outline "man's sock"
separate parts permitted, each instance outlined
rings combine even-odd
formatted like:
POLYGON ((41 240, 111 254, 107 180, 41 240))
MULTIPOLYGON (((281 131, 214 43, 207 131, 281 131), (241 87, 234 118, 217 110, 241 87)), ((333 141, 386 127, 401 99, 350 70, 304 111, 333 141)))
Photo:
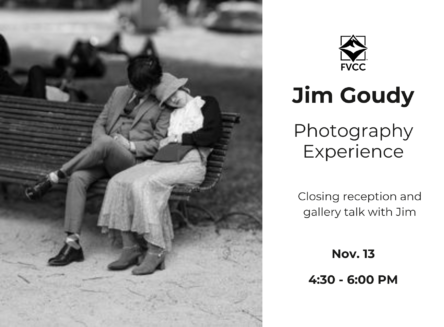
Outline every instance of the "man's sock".
POLYGON ((68 235, 65 242, 70 246, 77 250, 81 248, 79 243, 80 239, 80 235, 75 233, 67 233, 68 235))
POLYGON ((49 180, 50 180, 52 184, 57 184, 59 181, 59 179, 56 173, 57 172, 51 172, 49 175, 49 180))
POLYGON ((56 184, 59 183, 60 179, 62 179, 66 177, 66 175, 62 170, 59 170, 52 172, 49 174, 49 178, 52 184, 56 184))

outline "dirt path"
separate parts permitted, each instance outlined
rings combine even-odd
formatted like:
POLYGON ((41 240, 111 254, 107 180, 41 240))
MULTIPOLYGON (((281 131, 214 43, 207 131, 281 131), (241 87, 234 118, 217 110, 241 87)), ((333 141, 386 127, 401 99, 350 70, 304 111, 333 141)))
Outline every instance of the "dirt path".
POLYGON ((96 225, 97 213, 88 213, 82 241, 86 257, 85 262, 72 264, 66 267, 48 267, 45 262, 61 247, 63 206, 54 197, 44 203, 36 204, 18 200, 0 202, 0 326, 207 326, 260 326, 262 317, 261 290, 262 274, 261 270, 262 236, 260 232, 221 230, 219 235, 212 226, 200 227, 196 230, 182 229, 177 231, 173 251, 167 259, 166 270, 147 276, 132 276, 130 271, 115 272, 107 271, 106 265, 118 257, 120 250, 110 246, 106 235, 102 235, 96 225))

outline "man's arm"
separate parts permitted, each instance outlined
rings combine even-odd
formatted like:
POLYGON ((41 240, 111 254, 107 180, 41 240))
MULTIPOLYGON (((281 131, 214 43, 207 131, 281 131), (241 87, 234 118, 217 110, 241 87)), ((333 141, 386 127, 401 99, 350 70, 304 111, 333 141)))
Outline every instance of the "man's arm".
POLYGON ((101 136, 106 135, 107 135, 106 132, 105 128, 111 105, 113 101, 113 98, 116 92, 115 89, 114 91, 105 105, 104 108, 96 120, 93 126, 92 135, 92 141, 94 141, 101 136))
POLYGON ((133 142, 135 146, 136 152, 136 157, 153 157, 159 148, 159 144, 160 140, 166 137, 169 125, 169 121, 171 112, 169 109, 162 109, 156 124, 153 136, 150 140, 144 141, 135 141, 133 142))

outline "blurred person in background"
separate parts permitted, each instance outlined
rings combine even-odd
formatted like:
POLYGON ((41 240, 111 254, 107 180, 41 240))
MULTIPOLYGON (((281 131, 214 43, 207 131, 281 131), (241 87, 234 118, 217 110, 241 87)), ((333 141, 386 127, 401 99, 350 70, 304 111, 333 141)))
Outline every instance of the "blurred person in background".
POLYGON ((52 66, 43 68, 47 77, 54 77, 63 78, 67 83, 74 78, 80 78, 91 77, 100 78, 104 76, 106 72, 106 64, 100 56, 100 53, 116 54, 125 56, 129 62, 134 57, 145 55, 158 57, 153 41, 148 37, 142 49, 138 55, 133 56, 123 49, 121 45, 121 37, 119 32, 113 34, 109 42, 99 45, 97 38, 93 37, 86 41, 82 40, 75 41, 74 45, 68 56, 62 56, 60 55, 55 58, 52 66))
POLYGON ((139 53, 135 56, 131 55, 127 51, 123 50, 121 43, 121 36, 119 32, 115 32, 111 38, 108 43, 100 45, 99 46, 98 41, 93 38, 89 41, 93 44, 97 44, 96 47, 99 52, 107 53, 112 54, 118 54, 126 56, 129 61, 131 58, 144 55, 153 56, 159 58, 158 54, 155 47, 154 43, 150 37, 147 37, 144 45, 139 53))
POLYGON ((77 40, 74 45, 68 56, 57 55, 52 66, 47 67, 43 67, 46 76, 51 77, 63 78, 69 81, 75 77, 104 77, 106 70, 106 65, 100 57, 97 48, 89 41, 83 41, 77 40))
POLYGON ((46 84, 46 76, 42 67, 35 65, 28 70, 25 71, 27 75, 27 82, 23 85, 17 82, 9 73, 5 68, 10 65, 11 61, 10 49, 6 40, 2 34, 0 34, 0 95, 8 95, 44 99, 63 102, 72 101, 86 101, 87 97, 84 92, 68 87, 63 90, 59 88, 52 86, 46 84))

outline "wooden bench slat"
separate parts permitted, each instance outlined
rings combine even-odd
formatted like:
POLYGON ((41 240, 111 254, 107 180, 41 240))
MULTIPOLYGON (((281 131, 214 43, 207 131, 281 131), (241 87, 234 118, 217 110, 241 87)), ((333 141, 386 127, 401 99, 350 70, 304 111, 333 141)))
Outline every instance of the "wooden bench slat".
POLYGON ((225 158, 224 156, 216 155, 212 154, 209 158, 211 158, 207 161, 221 162, 224 162, 225 158))
POLYGON ((90 144, 90 142, 88 142, 89 138, 85 137, 76 140, 72 138, 71 139, 62 137, 47 137, 38 135, 31 133, 13 133, 6 131, 0 131, 0 142, 5 141, 3 142, 8 144, 10 140, 15 142, 16 141, 31 142, 36 144, 51 145, 59 145, 71 147, 76 148, 80 147, 84 148, 86 146, 90 144), (6 135, 7 139, 4 138, 6 135))
POLYGON ((90 110, 96 110, 100 111, 103 109, 103 105, 88 103, 63 102, 48 101, 42 99, 28 98, 12 96, 6 96, 2 95, 0 98, 0 105, 3 103, 12 103, 29 104, 33 105, 37 107, 41 106, 43 107, 59 109, 59 108, 78 109, 87 111, 90 110))
POLYGON ((21 117, 36 116, 47 117, 67 119, 75 119, 80 121, 93 122, 97 119, 97 114, 81 116, 77 112, 73 111, 59 112, 48 112, 45 108, 29 110, 33 107, 25 107, 18 105, 16 106, 0 107, 0 112, 4 113, 8 113, 23 116, 21 117))
POLYGON ((72 156, 72 151, 70 152, 62 151, 64 150, 50 149, 44 148, 42 149, 34 147, 23 147, 22 145, 18 146, 14 146, 2 144, 0 142, 0 149, 4 149, 2 150, 8 149, 15 152, 19 152, 20 151, 24 153, 36 153, 49 155, 56 156, 61 156, 65 158, 71 158, 72 156), (52 151, 47 151, 50 150, 52 151))
POLYGON ((22 185, 23 184, 25 183, 29 185, 30 184, 31 184, 45 175, 38 175, 31 173, 26 173, 20 174, 12 173, 14 172, 9 173, 5 171, 1 171, 0 174, 0 179, 3 180, 7 178, 8 179, 13 179, 17 181, 23 181, 22 185))
MULTIPOLYGON (((3 157, 0 161, 0 167, 5 170, 14 170, 16 167, 20 167, 27 171, 29 170, 33 171, 36 170, 36 171, 43 167, 47 166, 48 164, 44 163, 45 162, 35 163, 30 161, 20 160, 19 161, 14 158, 8 157, 3 157)), ((50 162, 49 165, 54 165, 50 162)))
POLYGON ((227 152, 226 150, 214 149, 213 150, 211 153, 211 155, 218 155, 225 156, 227 152))
POLYGON ((37 109, 44 108, 48 111, 78 111, 81 115, 86 114, 89 112, 94 112, 99 113, 104 109, 104 105, 97 104, 81 103, 67 102, 67 103, 52 101, 44 101, 42 102, 37 99, 31 98, 25 99, 25 102, 21 99, 13 101, 7 100, 5 101, 3 95, 0 99, 0 103, 2 107, 12 106, 16 106, 18 105, 37 109))
POLYGON ((218 144, 227 146, 225 145, 228 145, 230 140, 228 139, 230 138, 227 138, 221 137, 217 143, 218 144))
MULTIPOLYGON (((103 109, 103 105, 51 102, 45 100, 14 97, 10 96, 0 96, 0 181, 15 182, 28 185, 33 183, 40 177, 57 168, 90 144, 93 124, 97 117, 103 109)), ((208 158, 205 180, 199 187, 193 186, 179 185, 174 188, 170 199, 187 201, 192 193, 211 189, 221 179, 222 169, 233 132, 234 125, 240 122, 240 114, 223 112, 222 117, 223 130, 221 138, 208 158)), ((108 180, 102 180, 93 184, 91 189, 95 192, 104 193, 108 180)), ((66 183, 62 183, 57 187, 61 188, 66 187, 66 183)))
POLYGON ((223 144, 217 143, 214 147, 214 149, 227 150, 228 150, 228 146, 223 144))
POLYGON ((223 130, 233 130, 233 129, 235 125, 234 123, 222 121, 222 126, 223 130))
MULTIPOLYGON (((38 180, 38 176, 44 176, 48 173, 46 171, 44 172, 40 170, 33 170, 35 171, 30 170, 26 170, 25 167, 18 167, 15 171, 10 169, 6 170, 5 167, 2 167, 2 171, 0 172, 0 176, 4 176, 13 177, 19 179, 34 180, 35 182, 37 178, 38 180), (18 172, 17 169, 21 169, 18 172)), ((47 170, 50 171, 52 170, 47 170)))
POLYGON ((77 153, 84 148, 84 143, 73 142, 69 144, 65 141, 60 141, 56 139, 53 139, 49 142, 44 142, 48 140, 35 138, 31 139, 27 138, 22 138, 20 141, 15 138, 10 138, 6 139, 0 138, 0 145, 10 145, 18 147, 25 146, 29 147, 31 150, 34 146, 35 149, 44 149, 59 150, 62 146, 62 151, 70 154, 77 153))
POLYGON ((48 123, 55 124, 74 126, 87 127, 92 128, 93 124, 93 120, 90 122, 76 121, 75 119, 65 120, 63 119, 50 116, 43 117, 41 116, 26 116, 26 120, 20 113, 13 113, 15 114, 7 113, 1 113, 2 116, 5 117, 16 119, 18 121, 28 121, 26 122, 32 121, 38 123, 42 123, 47 125, 48 123))
POLYGON ((206 188, 214 186, 217 182, 218 182, 219 178, 217 178, 207 180, 200 185, 199 187, 201 188, 205 187, 206 188))
POLYGON ((92 126, 86 126, 64 125, 56 125, 42 121, 39 121, 37 125, 35 121, 29 120, 4 119, 4 117, 0 117, 0 123, 4 124, 5 126, 10 125, 9 129, 21 127, 28 127, 39 128, 43 130, 51 130, 55 133, 60 132, 58 133, 62 133, 65 131, 78 131, 83 133, 87 133, 91 134, 92 126))
POLYGON ((222 168, 220 167, 216 167, 208 166, 207 169, 207 173, 218 173, 220 174, 222 170, 222 168))
POLYGON ((32 179, 27 180, 27 179, 16 178, 8 176, 4 176, 0 175, 0 178, 1 182, 4 182, 17 184, 28 185, 32 185, 32 182, 36 180, 34 179, 30 180, 32 179))
POLYGON ((62 140, 71 141, 75 140, 79 142, 85 143, 85 146, 90 143, 91 137, 90 133, 76 133, 72 132, 64 133, 51 133, 50 134, 51 130, 46 130, 42 131, 41 129, 37 128, 29 128, 23 129, 25 128, 10 130, 5 129, 3 125, 0 122, 0 134, 2 134, 6 137, 15 135, 26 136, 41 138, 45 138, 49 140, 55 138, 62 140))
POLYGON ((12 159, 12 160, 19 161, 23 160, 24 161, 31 161, 36 164, 48 162, 49 163, 53 162, 58 163, 63 163, 64 161, 63 157, 58 157, 48 156, 47 154, 43 155, 39 155, 35 153, 23 152, 16 152, 8 150, 4 150, 0 148, 0 162, 1 162, 12 159))
POLYGON ((224 131, 223 130, 222 135, 221 137, 225 139, 230 139, 231 135, 231 131, 224 131))
POLYGON ((222 170, 224 163, 225 162, 220 162, 211 161, 207 162, 207 170, 213 172, 217 172, 222 171, 222 170))
POLYGON ((224 112, 222 115, 224 121, 235 123, 239 123, 240 122, 240 118, 238 114, 234 113, 224 112))

